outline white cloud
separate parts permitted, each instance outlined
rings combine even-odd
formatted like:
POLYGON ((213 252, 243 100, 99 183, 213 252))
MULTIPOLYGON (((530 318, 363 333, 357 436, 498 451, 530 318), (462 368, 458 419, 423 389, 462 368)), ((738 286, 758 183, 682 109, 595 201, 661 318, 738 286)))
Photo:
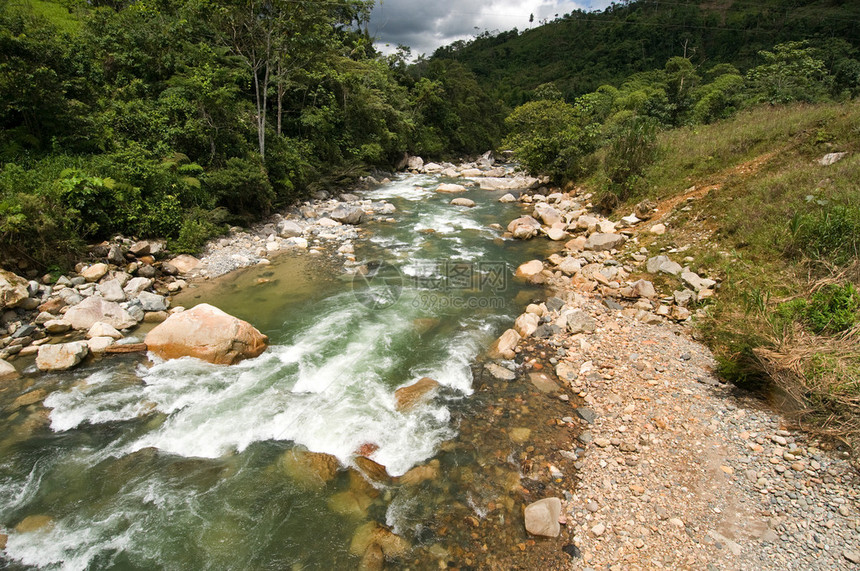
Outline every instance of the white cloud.
POLYGON ((381 50, 390 54, 398 44, 411 46, 414 57, 420 54, 431 55, 436 48, 460 40, 467 40, 483 32, 507 31, 516 28, 522 30, 538 26, 543 19, 551 20, 578 9, 599 10, 607 6, 611 0, 584 0, 580 2, 563 0, 379 0, 372 13, 369 29, 381 50), (529 23, 530 15, 534 15, 534 23, 529 23))

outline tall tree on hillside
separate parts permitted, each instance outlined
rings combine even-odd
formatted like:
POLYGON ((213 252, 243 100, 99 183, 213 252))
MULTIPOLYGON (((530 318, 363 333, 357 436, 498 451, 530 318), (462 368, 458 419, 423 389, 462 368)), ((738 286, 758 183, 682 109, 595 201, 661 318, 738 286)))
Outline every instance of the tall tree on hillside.
POLYGON ((369 16, 370 3, 365 0, 333 0, 312 5, 286 0, 227 0, 218 10, 218 32, 222 40, 243 63, 250 73, 254 93, 255 119, 260 157, 265 158, 267 117, 270 91, 274 86, 277 109, 277 133, 281 132, 283 101, 292 75, 296 70, 306 66, 323 52, 322 47, 341 29, 369 16))

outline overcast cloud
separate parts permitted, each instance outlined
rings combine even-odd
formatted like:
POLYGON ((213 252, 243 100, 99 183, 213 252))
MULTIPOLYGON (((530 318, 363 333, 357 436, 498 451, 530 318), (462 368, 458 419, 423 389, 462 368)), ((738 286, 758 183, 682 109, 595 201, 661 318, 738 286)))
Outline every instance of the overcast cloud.
POLYGON ((376 39, 377 47, 385 53, 392 53, 399 44, 411 46, 413 57, 423 53, 430 56, 437 47, 459 40, 467 40, 483 32, 507 31, 516 28, 521 31, 538 25, 540 21, 563 15, 577 9, 600 10, 608 6, 611 0, 582 0, 578 2, 567 0, 378 0, 371 17, 369 31, 376 39), (534 23, 529 24, 530 14, 534 15, 534 23))

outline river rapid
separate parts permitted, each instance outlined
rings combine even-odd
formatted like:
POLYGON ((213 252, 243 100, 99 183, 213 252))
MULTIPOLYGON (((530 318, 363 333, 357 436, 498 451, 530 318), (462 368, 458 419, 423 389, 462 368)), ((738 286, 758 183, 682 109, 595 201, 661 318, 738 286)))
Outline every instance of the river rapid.
MULTIPOLYGON (((453 195, 434 192, 440 180, 429 175, 405 175, 361 197, 388 201, 396 206, 395 222, 367 223, 368 237, 355 245, 356 259, 367 271, 353 276, 334 272, 312 254, 285 257, 186 291, 173 304, 209 303, 250 322, 270 337, 271 347, 259 357, 233 366, 215 366, 188 358, 156 363, 141 355, 116 355, 63 374, 38 375, 31 365, 19 386, 46 392, 42 404, 14 404, 20 390, 0 393, 0 526, 8 536, 3 562, 10 569, 344 569, 357 567, 360 556, 349 549, 358 530, 373 520, 385 525, 425 552, 446 552, 445 539, 427 533, 428 507, 469 504, 472 497, 464 473, 481 474, 475 458, 450 453, 474 398, 473 362, 539 292, 511 279, 518 264, 543 254, 546 242, 505 240, 499 227, 520 214, 517 206, 498 203, 499 193, 472 188, 459 195, 476 201, 474 209, 449 204, 453 195), (436 459, 436 477, 411 488, 356 483, 355 456, 360 449, 395 477, 436 459), (289 459, 295 449, 336 456, 341 469, 333 480, 317 484, 297 473, 289 459), (442 385, 434 397, 407 411, 396 408, 394 391, 425 376, 442 385)), ((484 518, 486 510, 475 502, 471 518, 484 518)))

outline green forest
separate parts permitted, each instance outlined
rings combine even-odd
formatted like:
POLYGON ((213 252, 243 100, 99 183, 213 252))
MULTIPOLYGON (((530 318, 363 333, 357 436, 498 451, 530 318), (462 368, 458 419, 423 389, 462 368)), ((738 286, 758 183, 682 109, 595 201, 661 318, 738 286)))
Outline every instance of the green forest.
POLYGON ((463 64, 437 59, 418 68, 408 66, 402 57, 381 57, 363 29, 372 3, 357 0, 305 3, 289 1, 211 1, 61 2, 4 0, 0 6, 0 247, 8 257, 22 257, 41 265, 69 263, 84 245, 116 234, 167 237, 172 251, 194 251, 228 224, 244 224, 320 189, 342 189, 347 182, 374 167, 390 168, 407 152, 437 156, 483 152, 499 140, 502 116, 463 64))
POLYGON ((371 1, 297 2, 293 0, 82 1, 2 0, 0 7, 0 248, 6 258, 23 258, 42 268, 68 265, 89 244, 118 234, 166 238, 172 252, 194 252, 232 224, 246 224, 322 189, 343 191, 352 180, 375 169, 391 170, 408 153, 435 159, 511 148, 526 170, 548 174, 559 184, 591 177, 602 191, 602 205, 608 209, 641 191, 641 172, 655 157, 657 134, 665 129, 719 121, 751 106, 852 99, 860 92, 860 8, 849 3, 791 0, 663 3, 647 0, 614 5, 602 12, 574 12, 525 32, 485 33, 412 60, 407 47, 388 57, 376 51, 367 29, 371 1))

